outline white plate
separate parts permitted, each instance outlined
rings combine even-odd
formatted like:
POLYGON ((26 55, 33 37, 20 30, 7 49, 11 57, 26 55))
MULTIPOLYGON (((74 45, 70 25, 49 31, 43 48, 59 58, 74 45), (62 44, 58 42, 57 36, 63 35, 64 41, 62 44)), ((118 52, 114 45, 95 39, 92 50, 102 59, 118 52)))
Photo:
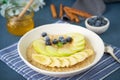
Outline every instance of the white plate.
POLYGON ((28 32, 23 36, 21 38, 19 41, 18 46, 18 51, 20 56, 25 63, 30 67, 36 71, 46 75, 58 77, 63 77, 72 76, 80 73, 88 69, 94 65, 100 60, 103 55, 104 51, 104 45, 102 39, 95 33, 87 29, 80 26, 68 24, 46 24, 48 25, 43 25, 36 28, 28 32), (94 59, 93 63, 81 69, 76 70, 67 72, 52 72, 40 69, 32 65, 27 61, 26 56, 26 50, 29 45, 33 40, 38 39, 41 35, 42 32, 46 32, 52 34, 63 34, 71 32, 77 32, 83 34, 90 42, 93 47, 94 50, 96 54, 95 61, 94 59))

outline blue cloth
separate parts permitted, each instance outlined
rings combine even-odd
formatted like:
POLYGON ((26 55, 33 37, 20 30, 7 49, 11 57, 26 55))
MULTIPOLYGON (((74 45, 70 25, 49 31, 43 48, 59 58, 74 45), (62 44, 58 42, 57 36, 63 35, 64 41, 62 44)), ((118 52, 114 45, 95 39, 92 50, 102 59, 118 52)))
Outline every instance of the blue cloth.
MULTIPOLYGON (((103 79, 112 73, 120 68, 120 64, 115 61, 110 55, 106 54, 104 54, 104 55, 100 61, 94 66, 88 70, 80 74, 76 75, 72 77, 64 78, 57 78, 44 75, 37 72, 28 67, 22 60, 19 56, 18 54, 17 47, 17 43, 14 44, 8 47, 1 50, 0 51, 0 60, 7 64, 7 65, 18 73, 20 74, 28 80, 44 80, 42 79, 47 80, 57 80, 55 79, 60 80, 77 80, 75 79, 80 80, 101 80, 103 79)), ((115 55, 119 58, 120 58, 120 49, 116 47, 112 46, 114 50, 115 55)))

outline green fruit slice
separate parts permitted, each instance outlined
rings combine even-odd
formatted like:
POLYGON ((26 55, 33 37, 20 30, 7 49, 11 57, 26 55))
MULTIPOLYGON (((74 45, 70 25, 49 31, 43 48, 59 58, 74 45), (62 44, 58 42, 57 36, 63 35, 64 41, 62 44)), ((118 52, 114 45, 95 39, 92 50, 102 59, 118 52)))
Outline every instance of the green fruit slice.
POLYGON ((49 56, 60 56, 56 53, 58 53, 58 49, 52 46, 46 46, 46 52, 50 53, 49 54, 49 56))
POLYGON ((70 48, 72 51, 72 52, 76 53, 74 52, 82 51, 85 47, 85 40, 84 36, 78 33, 76 33, 71 36, 74 38, 72 44, 70 48))
POLYGON ((45 40, 40 39, 33 41, 33 45, 32 43, 34 49, 35 49, 36 52, 44 55, 49 55, 47 51, 46 53, 45 46, 46 48, 44 41, 45 40))
POLYGON ((64 48, 59 48, 58 50, 58 54, 60 57, 65 56, 69 56, 75 52, 70 51, 72 50, 71 49, 63 47, 64 48))

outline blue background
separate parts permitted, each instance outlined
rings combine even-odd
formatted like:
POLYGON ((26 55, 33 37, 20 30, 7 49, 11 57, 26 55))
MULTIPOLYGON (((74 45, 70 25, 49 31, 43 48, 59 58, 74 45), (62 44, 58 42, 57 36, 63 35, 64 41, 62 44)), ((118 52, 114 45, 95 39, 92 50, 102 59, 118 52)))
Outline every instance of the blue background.
MULTIPOLYGON (((108 30, 104 33, 100 35, 99 35, 103 40, 104 41, 108 43, 118 47, 120 48, 120 35, 119 37, 120 31, 120 3, 119 2, 115 3, 112 3, 106 4, 107 9, 106 10, 104 14, 102 14, 110 20, 110 26, 108 30)), ((55 19, 52 18, 51 14, 50 7, 49 7, 51 3, 54 3, 55 4, 57 8, 57 12, 59 12, 59 4, 61 3, 66 6, 72 6, 75 0, 45 0, 46 2, 46 6, 44 6, 44 8, 39 10, 38 12, 35 12, 34 20, 35 24, 35 27, 42 25, 47 24, 53 23, 59 20, 59 18, 55 19)), ((21 37, 19 36, 15 36, 9 33, 6 28, 6 19, 4 17, 0 16, 0 49, 2 49, 8 46, 14 44, 12 43, 18 42, 21 37)), ((22 77, 22 76, 18 74, 7 66, 6 64, 1 61, 0 62, 0 80, 24 80, 26 79, 22 77)), ((104 79, 107 80, 120 80, 120 69, 110 75, 106 78, 104 79)), ((71 23, 74 24, 79 25, 84 27, 85 25, 84 26, 84 21, 79 22, 81 23, 71 23)))

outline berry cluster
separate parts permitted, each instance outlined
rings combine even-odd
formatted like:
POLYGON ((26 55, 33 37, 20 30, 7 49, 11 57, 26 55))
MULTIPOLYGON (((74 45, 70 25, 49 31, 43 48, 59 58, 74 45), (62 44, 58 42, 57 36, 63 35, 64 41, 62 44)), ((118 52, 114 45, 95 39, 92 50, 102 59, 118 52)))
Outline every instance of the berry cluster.
POLYGON ((98 27, 103 26, 107 24, 107 22, 104 18, 103 16, 98 16, 88 19, 88 23, 89 25, 98 27))
POLYGON ((69 43, 72 42, 72 37, 69 37, 69 36, 66 38, 62 37, 64 36, 59 36, 58 39, 55 39, 51 40, 49 36, 48 36, 46 32, 42 32, 41 36, 44 37, 45 41, 45 45, 50 45, 55 44, 59 47, 69 42, 69 43))

